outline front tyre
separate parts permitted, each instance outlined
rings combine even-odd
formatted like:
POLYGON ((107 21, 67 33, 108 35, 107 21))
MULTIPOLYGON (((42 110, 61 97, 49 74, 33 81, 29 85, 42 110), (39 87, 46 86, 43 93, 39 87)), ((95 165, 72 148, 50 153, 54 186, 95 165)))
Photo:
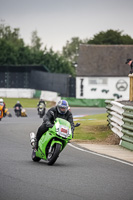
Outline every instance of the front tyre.
POLYGON ((35 162, 39 162, 41 159, 42 158, 36 157, 36 154, 34 150, 33 149, 32 154, 31 156, 33 161, 35 162))
POLYGON ((40 114, 40 118, 44 117, 42 116, 44 115, 40 114))
POLYGON ((53 165, 57 159, 61 150, 61 144, 57 143, 55 143, 53 147, 50 148, 52 149, 49 149, 47 158, 48 164, 49 165, 53 165))

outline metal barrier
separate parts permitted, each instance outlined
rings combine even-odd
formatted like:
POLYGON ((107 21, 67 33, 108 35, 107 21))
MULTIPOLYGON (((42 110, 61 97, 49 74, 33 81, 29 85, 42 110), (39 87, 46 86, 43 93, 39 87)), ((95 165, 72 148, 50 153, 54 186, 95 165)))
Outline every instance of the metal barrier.
POLYGON ((118 102, 106 100, 105 102, 106 104, 106 110, 108 114, 107 118, 108 124, 113 132, 119 136, 121 138, 120 142, 119 146, 120 145, 128 149, 133 151, 133 107, 131 106, 125 106, 122 104, 118 102))

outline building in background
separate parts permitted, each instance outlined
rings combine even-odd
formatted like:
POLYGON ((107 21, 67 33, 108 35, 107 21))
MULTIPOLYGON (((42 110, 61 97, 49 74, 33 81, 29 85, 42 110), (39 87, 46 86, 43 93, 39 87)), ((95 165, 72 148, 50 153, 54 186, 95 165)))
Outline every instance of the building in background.
POLYGON ((130 70, 129 66, 125 64, 126 59, 129 58, 133 58, 133 45, 80 45, 79 52, 79 56, 77 61, 78 65, 77 67, 76 88, 76 98, 83 99, 129 99, 129 79, 128 75, 130 70))

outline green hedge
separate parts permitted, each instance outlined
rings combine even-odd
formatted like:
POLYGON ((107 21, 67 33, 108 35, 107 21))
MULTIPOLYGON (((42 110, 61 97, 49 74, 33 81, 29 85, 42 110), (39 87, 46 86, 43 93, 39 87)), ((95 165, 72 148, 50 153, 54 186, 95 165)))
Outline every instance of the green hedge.
POLYGON ((107 99, 79 99, 71 97, 62 97, 62 99, 64 99, 68 101, 69 106, 76 107, 105 107, 105 100, 107 99))

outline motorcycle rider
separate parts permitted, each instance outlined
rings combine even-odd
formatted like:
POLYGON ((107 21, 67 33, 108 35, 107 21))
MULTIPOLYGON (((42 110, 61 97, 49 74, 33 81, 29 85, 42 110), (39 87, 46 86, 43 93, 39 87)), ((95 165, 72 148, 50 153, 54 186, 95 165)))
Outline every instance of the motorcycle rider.
POLYGON ((1 97, 0 101, 0 105, 3 106, 3 116, 5 116, 5 110, 6 106, 3 99, 1 97))
POLYGON ((71 123, 72 134, 74 131, 74 125, 72 113, 68 110, 68 102, 65 100, 60 100, 56 106, 49 109, 45 116, 44 116, 42 125, 39 127, 36 135, 36 140, 35 144, 33 148, 36 150, 38 149, 38 143, 41 137, 48 129, 48 128, 52 128, 54 126, 54 122, 56 118, 61 118, 66 120, 71 123))
POLYGON ((20 101, 16 101, 18 102, 14 105, 14 108, 13 106, 15 113, 16 111, 16 107, 19 107, 20 111, 21 114, 22 106, 20 103, 20 101))
POLYGON ((39 106, 40 104, 44 104, 44 107, 46 107, 46 104, 44 100, 42 99, 40 99, 37 105, 37 110, 39 114, 39 106))
POLYGON ((46 105, 45 101, 42 99, 40 99, 38 104, 36 105, 39 106, 42 102, 45 106, 46 105))

